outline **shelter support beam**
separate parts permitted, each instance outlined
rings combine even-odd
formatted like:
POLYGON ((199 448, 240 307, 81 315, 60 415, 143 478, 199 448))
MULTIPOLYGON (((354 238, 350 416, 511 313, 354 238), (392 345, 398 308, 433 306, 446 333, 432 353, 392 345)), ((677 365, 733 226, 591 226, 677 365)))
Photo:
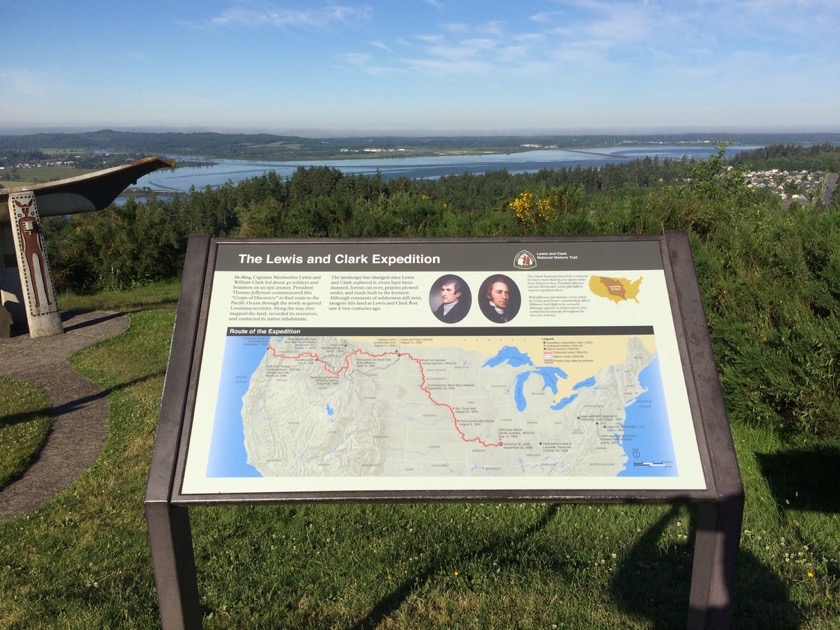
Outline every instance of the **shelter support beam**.
POLYGON ((129 164, 53 182, 40 183, 11 189, 0 187, 0 336, 4 336, 10 315, 14 323, 21 325, 28 323, 31 338, 58 334, 64 332, 55 298, 55 291, 41 233, 41 218, 102 210, 112 203, 125 188, 143 176, 159 168, 175 168, 174 162, 155 157, 149 157, 129 164))

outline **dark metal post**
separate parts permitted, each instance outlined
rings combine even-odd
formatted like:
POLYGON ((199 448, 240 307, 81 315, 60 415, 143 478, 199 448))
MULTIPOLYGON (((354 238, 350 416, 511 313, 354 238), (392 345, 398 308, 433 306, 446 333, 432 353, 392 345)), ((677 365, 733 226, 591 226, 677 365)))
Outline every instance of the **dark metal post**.
POLYGON ((701 296, 695 273, 688 235, 683 232, 669 232, 666 236, 669 260, 675 276, 679 281, 674 283, 683 323, 688 364, 687 387, 695 392, 703 422, 696 432, 706 441, 709 461, 708 469, 711 473, 718 499, 701 503, 698 507, 688 621, 687 628, 716 630, 728 628, 731 622, 735 588, 735 572, 738 556, 744 504, 744 493, 735 451, 701 296))
POLYGON ((744 503, 744 495, 727 498, 720 502, 700 504, 698 511, 687 628, 692 629, 705 629, 714 630, 730 628, 735 587, 736 566, 738 555, 744 503))
POLYGON ((192 236, 189 241, 175 326, 150 467, 145 500, 145 510, 162 625, 167 630, 200 628, 202 620, 188 509, 171 503, 175 472, 196 341, 199 316, 210 240, 206 237, 192 236))
POLYGON ((202 620, 188 510, 184 507, 175 506, 167 502, 146 502, 145 509, 162 626, 167 630, 184 630, 201 628, 202 620))

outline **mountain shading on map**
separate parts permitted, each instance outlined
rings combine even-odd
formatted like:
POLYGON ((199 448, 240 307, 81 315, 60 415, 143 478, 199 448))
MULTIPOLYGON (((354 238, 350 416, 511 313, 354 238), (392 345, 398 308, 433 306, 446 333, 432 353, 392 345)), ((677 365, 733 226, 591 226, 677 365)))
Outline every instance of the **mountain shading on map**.
POLYGON ((638 303, 637 298, 642 280, 642 276, 633 281, 626 278, 622 278, 599 276, 591 276, 589 284, 590 290, 597 296, 609 299, 616 303, 628 300, 633 300, 638 303))

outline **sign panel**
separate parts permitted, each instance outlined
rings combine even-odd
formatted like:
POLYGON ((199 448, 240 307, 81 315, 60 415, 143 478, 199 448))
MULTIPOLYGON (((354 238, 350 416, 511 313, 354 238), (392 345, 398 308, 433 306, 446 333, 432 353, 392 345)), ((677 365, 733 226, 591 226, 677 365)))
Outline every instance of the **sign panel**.
POLYGON ((216 241, 199 374, 192 416, 186 423, 188 442, 181 461, 180 495, 347 492, 606 490, 613 491, 691 491, 707 489, 685 378, 659 240, 500 241, 475 239, 463 241, 216 241))

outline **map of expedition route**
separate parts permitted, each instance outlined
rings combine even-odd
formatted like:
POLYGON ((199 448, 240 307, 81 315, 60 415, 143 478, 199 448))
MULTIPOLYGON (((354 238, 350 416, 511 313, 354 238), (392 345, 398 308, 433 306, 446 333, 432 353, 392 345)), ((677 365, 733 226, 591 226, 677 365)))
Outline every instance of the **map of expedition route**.
MULTIPOLYGON (((241 401, 241 413, 218 408, 207 471, 208 477, 245 475, 269 477, 418 476, 677 476, 677 472, 654 335, 594 335, 581 337, 511 336, 465 337, 358 337, 324 336, 227 337, 224 359, 225 381, 240 388, 235 398, 241 401), (237 464, 236 446, 222 428, 235 422, 242 447, 237 464), (239 360, 250 353, 250 361, 239 360)), ((233 397, 222 386, 218 400, 233 397)))

